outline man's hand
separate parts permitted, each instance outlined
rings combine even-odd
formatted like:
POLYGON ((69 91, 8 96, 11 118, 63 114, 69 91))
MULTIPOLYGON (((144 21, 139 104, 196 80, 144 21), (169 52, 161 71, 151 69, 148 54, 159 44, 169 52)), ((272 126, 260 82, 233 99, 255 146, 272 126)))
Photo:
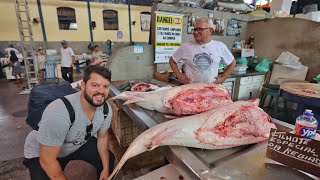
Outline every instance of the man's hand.
POLYGON ((101 172, 99 180, 107 180, 107 179, 109 176, 109 169, 103 169, 103 171, 101 172))
POLYGON ((172 56, 169 61, 170 66, 172 70, 178 79, 184 84, 189 84, 190 82, 189 78, 184 74, 180 72, 180 71, 177 64, 176 63, 173 59, 172 56))
POLYGON ((216 84, 220 84, 225 81, 225 80, 226 79, 221 76, 217 76, 215 81, 212 83, 216 84))
POLYGON ((188 77, 184 74, 180 73, 181 74, 177 75, 177 78, 184 84, 189 84, 190 82, 188 77))

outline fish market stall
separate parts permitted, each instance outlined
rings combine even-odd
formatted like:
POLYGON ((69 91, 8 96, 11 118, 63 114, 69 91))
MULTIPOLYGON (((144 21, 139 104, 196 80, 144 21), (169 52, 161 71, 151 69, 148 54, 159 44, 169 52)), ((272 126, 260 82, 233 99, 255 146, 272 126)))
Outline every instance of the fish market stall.
MULTIPOLYGON (((174 146, 168 146, 158 147, 163 154, 185 179, 247 179, 281 179, 285 178, 294 179, 312 179, 311 177, 303 173, 278 164, 273 161, 266 158, 266 153, 268 142, 264 141, 260 143, 219 150, 204 150, 195 148, 191 148, 174 146)), ((165 114, 144 109, 134 104, 130 104, 126 105, 120 105, 125 112, 142 131, 159 124, 170 120, 165 117, 165 114)), ((273 120, 279 130, 289 132, 293 130, 294 126, 274 119, 273 120)), ((114 81, 110 86, 110 93, 111 97, 115 96, 121 93, 119 89, 115 88, 123 84, 123 81, 114 81)), ((150 80, 150 82, 159 86, 165 86, 168 84, 154 80, 150 80)), ((124 101, 116 101, 114 102, 122 104, 124 101)))

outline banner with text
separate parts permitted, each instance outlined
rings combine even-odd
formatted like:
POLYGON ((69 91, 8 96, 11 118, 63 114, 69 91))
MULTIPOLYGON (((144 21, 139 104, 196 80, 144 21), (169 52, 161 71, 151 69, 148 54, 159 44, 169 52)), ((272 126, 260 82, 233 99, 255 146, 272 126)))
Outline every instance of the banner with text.
POLYGON ((316 140, 311 139, 286 132, 280 131, 273 128, 270 133, 267 151, 266 155, 267 157, 290 167, 298 169, 314 175, 320 177, 320 142, 316 140))
POLYGON ((174 15, 156 13, 156 30, 155 59, 155 63, 167 63, 172 55, 181 45, 182 34, 183 20, 183 15, 174 15))

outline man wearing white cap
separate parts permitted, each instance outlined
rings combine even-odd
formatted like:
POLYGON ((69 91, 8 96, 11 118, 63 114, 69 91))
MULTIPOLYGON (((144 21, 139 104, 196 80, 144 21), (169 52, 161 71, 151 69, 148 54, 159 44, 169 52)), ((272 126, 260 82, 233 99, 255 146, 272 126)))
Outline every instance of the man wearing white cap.
POLYGON ((61 70, 62 76, 64 80, 70 82, 68 83, 72 83, 73 81, 73 65, 75 61, 75 55, 72 49, 73 48, 68 47, 68 43, 66 40, 62 40, 64 41, 61 41, 62 46, 61 51, 61 70))

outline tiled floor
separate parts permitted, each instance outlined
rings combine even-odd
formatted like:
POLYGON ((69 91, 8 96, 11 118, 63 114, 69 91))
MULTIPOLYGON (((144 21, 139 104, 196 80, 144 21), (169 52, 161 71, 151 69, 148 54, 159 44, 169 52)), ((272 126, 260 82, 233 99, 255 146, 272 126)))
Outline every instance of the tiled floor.
MULTIPOLYGON (((0 149, 0 179, 15 179, 28 180, 29 178, 28 172, 22 164, 23 156, 23 147, 26 136, 32 130, 26 123, 27 111, 27 107, 29 95, 19 95, 23 88, 23 84, 15 84, 14 81, 10 81, 6 79, 0 79, 0 140, 1 144, 0 149)), ((133 179, 146 173, 152 168, 156 166, 163 161, 163 158, 158 151, 152 151, 135 157, 128 161, 122 169, 121 174, 125 176, 122 178, 119 175, 117 179, 133 179)), ((69 179, 94 179, 95 175, 93 167, 85 163, 76 161, 69 164, 66 168, 65 172, 69 179)), ((120 148, 112 132, 111 133, 111 137, 110 148, 115 154, 117 158, 121 158, 126 148, 120 148)))
POLYGON ((10 81, 5 79, 0 79, 0 137, 0 141, 2 145, 0 148, 0 161, 9 160, 21 157, 23 157, 23 146, 25 138, 31 129, 25 122, 27 114, 27 107, 29 95, 18 95, 22 91, 23 85, 21 84, 15 84, 14 81, 10 81))

